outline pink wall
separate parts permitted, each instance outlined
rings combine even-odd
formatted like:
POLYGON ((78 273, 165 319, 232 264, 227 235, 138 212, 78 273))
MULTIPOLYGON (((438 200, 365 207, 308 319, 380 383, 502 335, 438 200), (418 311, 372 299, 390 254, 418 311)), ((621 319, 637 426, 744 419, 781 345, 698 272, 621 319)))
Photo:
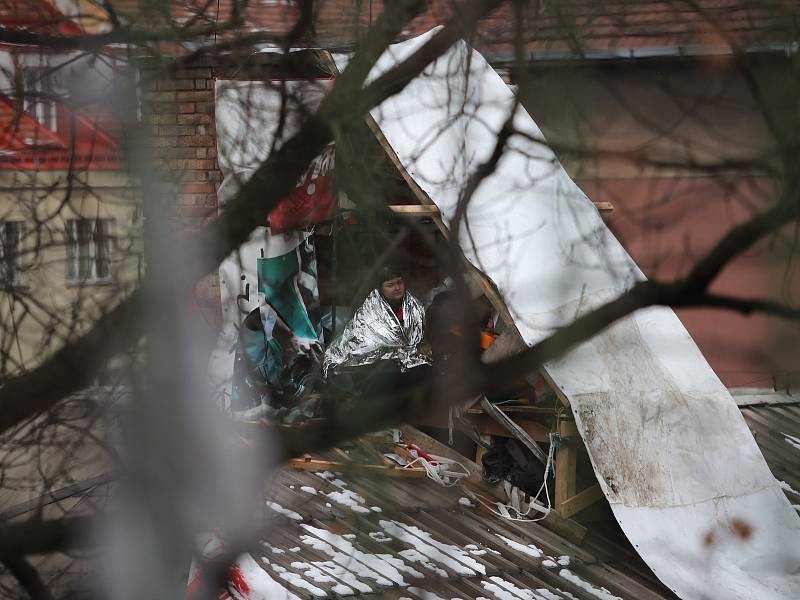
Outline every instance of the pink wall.
MULTIPOLYGON (((753 177, 673 177, 666 178, 585 180, 578 182, 592 199, 613 202, 616 211, 606 220, 648 277, 669 280, 686 273, 692 264, 707 251, 734 225, 742 221, 765 204, 773 194, 768 181, 753 177)), ((758 315, 745 315, 717 309, 682 309, 677 313, 710 363, 725 384, 730 387, 764 387, 797 384, 800 374, 795 352, 800 343, 800 325, 780 319, 758 315)), ((790 261, 794 231, 790 230, 743 253, 722 272, 712 288, 713 292, 744 297, 766 297, 796 304, 800 298, 800 273, 796 260, 790 261)))

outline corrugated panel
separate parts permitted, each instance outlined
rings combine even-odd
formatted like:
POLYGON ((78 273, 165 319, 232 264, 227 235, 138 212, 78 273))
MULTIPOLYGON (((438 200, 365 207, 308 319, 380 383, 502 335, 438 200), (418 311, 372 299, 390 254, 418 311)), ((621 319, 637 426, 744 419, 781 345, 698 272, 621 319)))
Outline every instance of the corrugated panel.
POLYGON ((608 564, 537 523, 507 521, 480 507, 464 505, 465 492, 458 487, 444 488, 430 480, 371 476, 348 477, 338 474, 285 469, 268 485, 269 495, 266 505, 267 525, 260 548, 252 555, 269 575, 300 597, 307 598, 355 594, 389 598, 528 598, 552 600, 575 598, 591 600, 601 596, 637 600, 675 598, 667 589, 624 563, 608 564))
POLYGON ((782 486, 788 498, 793 505, 800 507, 800 401, 792 403, 744 406, 741 410, 775 478, 782 482, 782 486))

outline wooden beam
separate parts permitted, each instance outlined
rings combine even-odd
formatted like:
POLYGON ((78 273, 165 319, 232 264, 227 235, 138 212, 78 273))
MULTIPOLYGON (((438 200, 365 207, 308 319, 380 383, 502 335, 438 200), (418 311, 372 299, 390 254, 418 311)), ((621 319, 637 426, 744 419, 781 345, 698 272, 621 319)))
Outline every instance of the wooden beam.
MULTIPOLYGON (((490 435, 502 437, 517 437, 504 427, 492 419, 487 415, 473 415, 468 419, 473 422, 481 435, 490 435)), ((535 442, 549 443, 550 428, 538 422, 529 420, 515 421, 516 425, 532 438, 535 442)))
MULTIPOLYGON (((411 216, 427 217, 440 216, 439 208, 434 204, 432 205, 389 205, 388 208, 392 213, 411 216)), ((596 209, 603 214, 610 214, 614 209, 612 203, 604 201, 593 202, 596 209)))
POLYGON ((539 461, 546 465, 548 460, 547 454, 542 449, 525 431, 485 397, 481 398, 481 406, 484 410, 490 416, 516 439, 529 449, 539 461))
POLYGON ((392 213, 403 216, 416 217, 433 217, 439 215, 439 210, 437 206, 419 205, 389 205, 388 208, 392 213))
POLYGON ((557 449, 555 453, 556 463, 555 498, 555 506, 559 507, 566 501, 575 495, 576 485, 577 455, 576 440, 566 440, 566 443, 557 449))
POLYGON ((562 438, 580 438, 580 434, 578 430, 574 421, 568 420, 562 420, 559 424, 559 433, 562 438))
POLYGON ((413 467, 409 468, 405 468, 398 466, 391 466, 368 464, 363 464, 351 462, 350 463, 302 457, 291 459, 287 462, 287 466, 293 468, 312 471, 331 471, 350 472, 359 471, 392 477, 411 478, 420 478, 428 476, 426 469, 413 467))
POLYGON ((557 504, 557 509, 560 515, 564 518, 570 518, 581 511, 604 498, 602 490, 597 483, 584 490, 557 504))
MULTIPOLYGON (((521 418, 534 418, 534 416, 555 416, 556 412, 553 408, 540 406, 522 405, 506 405, 498 408, 507 414, 512 414, 516 417, 521 418)), ((484 411, 478 407, 471 407, 466 410, 466 414, 484 414, 484 411)))
POLYGON ((543 366, 540 370, 541 375, 550 388, 552 389, 556 396, 562 404, 566 407, 571 407, 569 399, 560 387, 556 383, 544 367, 543 366))

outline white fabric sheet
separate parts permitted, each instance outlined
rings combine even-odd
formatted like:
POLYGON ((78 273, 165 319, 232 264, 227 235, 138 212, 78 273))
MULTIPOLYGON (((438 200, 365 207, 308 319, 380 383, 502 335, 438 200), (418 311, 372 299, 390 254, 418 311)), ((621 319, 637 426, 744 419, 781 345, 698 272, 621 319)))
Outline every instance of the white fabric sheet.
MULTIPOLYGON (((223 176, 217 195, 221 210, 274 148, 297 131, 299 121, 302 115, 315 111, 330 85, 330 80, 247 81, 239 80, 217 80, 215 87, 215 113, 218 160, 223 176), (282 97, 286 99, 286 119, 280 137, 279 132, 282 97)), ((265 299, 258 292, 257 261, 263 251, 265 257, 270 258, 288 253, 306 239, 310 233, 295 230, 272 236, 268 227, 255 227, 247 242, 220 263, 219 272, 222 312, 222 328, 210 361, 210 378, 221 400, 230 388, 235 356, 231 351, 236 341, 239 327, 245 316, 265 299), (249 300, 236 297, 244 294, 249 287, 249 300)))
MULTIPOLYGON (((661 307, 644 310, 624 319, 545 368, 570 400, 599 482, 623 530, 656 575, 683 599, 787 599, 800 597, 800 520, 771 474, 736 405, 674 313, 661 307)), ((460 232, 464 254, 497 284, 526 343, 532 345, 578 315, 618 295, 644 275, 610 232, 589 200, 571 180, 542 140, 542 134, 532 119, 521 107, 515 115, 514 126, 529 137, 515 136, 495 172, 480 185, 469 206, 467 223, 460 232)), ((514 104, 514 95, 480 55, 461 42, 404 89, 371 112, 410 175, 428 193, 448 220, 468 177, 492 152, 497 134, 514 104)), ((389 48, 369 77, 374 78, 413 52, 431 33, 389 48)))

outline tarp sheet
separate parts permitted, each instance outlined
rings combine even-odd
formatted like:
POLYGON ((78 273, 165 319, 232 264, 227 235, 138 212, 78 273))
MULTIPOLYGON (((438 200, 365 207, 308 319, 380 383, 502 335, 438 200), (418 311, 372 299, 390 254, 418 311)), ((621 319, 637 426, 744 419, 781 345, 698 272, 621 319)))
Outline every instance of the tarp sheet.
MULTIPOLYGON (((643 310, 622 320, 545 368, 570 400, 598 480, 624 532, 657 576, 683 599, 784 599, 800 597, 800 519, 777 485, 735 403, 672 310, 660 307, 643 310)), ((496 282, 526 343, 532 345, 577 316, 620 294, 644 275, 607 228, 594 207, 559 164, 532 118, 520 107, 513 126, 525 136, 515 135, 495 172, 480 185, 471 201, 460 239, 467 258, 496 282)), ((512 92, 480 55, 461 41, 398 94, 383 103, 371 113, 407 171, 449 219, 469 175, 491 155, 497 134, 515 102, 512 92)), ((369 76, 375 78, 419 47, 431 33, 390 47, 369 76)))

